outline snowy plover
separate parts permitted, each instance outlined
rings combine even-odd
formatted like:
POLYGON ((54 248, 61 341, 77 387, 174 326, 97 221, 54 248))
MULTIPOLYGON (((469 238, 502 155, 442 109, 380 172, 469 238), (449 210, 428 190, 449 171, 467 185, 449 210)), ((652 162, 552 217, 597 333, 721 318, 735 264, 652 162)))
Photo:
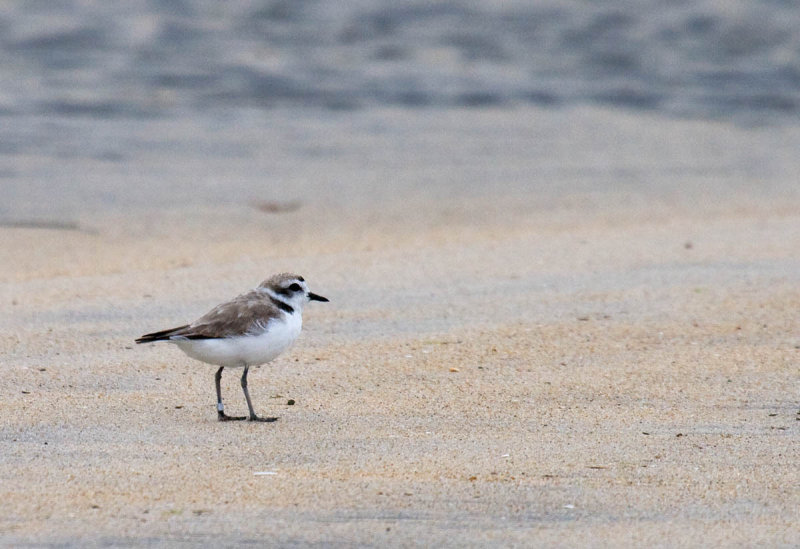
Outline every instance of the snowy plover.
POLYGON ((235 420, 274 421, 278 418, 258 418, 254 412, 247 386, 248 369, 271 361, 290 346, 301 332, 303 305, 312 300, 327 302, 328 298, 309 292, 303 277, 288 273, 282 273, 273 276, 261 283, 258 287, 214 308, 193 323, 175 328, 147 334, 135 340, 139 343, 166 341, 174 343, 190 357, 219 367, 215 375, 218 417, 220 421, 235 420), (249 411, 249 417, 233 417, 225 414, 221 396, 220 379, 224 367, 243 367, 241 383, 249 411))

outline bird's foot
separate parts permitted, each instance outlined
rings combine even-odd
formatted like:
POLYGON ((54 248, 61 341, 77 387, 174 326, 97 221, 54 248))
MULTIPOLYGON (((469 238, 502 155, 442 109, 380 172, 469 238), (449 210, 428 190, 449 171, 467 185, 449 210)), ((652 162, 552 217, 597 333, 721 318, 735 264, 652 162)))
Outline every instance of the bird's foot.
POLYGON ((249 419, 245 416, 229 416, 223 412, 219 411, 221 412, 218 412, 218 421, 239 421, 249 419))
POLYGON ((266 417, 266 418, 253 415, 251 415, 248 419, 249 421, 262 422, 274 422, 278 420, 278 418, 276 417, 266 417))

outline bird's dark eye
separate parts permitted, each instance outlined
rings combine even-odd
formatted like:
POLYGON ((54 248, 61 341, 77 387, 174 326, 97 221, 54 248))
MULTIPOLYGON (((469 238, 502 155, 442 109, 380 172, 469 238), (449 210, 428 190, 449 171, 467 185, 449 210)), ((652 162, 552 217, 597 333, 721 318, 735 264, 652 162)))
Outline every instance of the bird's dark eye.
POLYGON ((301 291, 301 288, 299 284, 295 283, 292 283, 288 288, 288 290, 295 292, 301 291))

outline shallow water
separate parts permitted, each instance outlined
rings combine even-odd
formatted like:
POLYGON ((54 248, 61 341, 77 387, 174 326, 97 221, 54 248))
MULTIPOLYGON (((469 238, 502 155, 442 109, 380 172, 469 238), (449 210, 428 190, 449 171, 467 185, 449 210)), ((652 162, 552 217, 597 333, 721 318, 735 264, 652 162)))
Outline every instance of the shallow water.
POLYGON ((335 110, 384 105, 422 106, 601 103, 689 116, 795 118, 800 108, 800 8, 792 1, 613 1, 594 3, 567 0, 491 2, 449 0, 437 3, 366 0, 333 3, 307 0, 146 2, 121 5, 98 1, 20 1, 6 2, 1 19, 0 77, 5 84, 0 106, 5 114, 36 113, 102 117, 140 117, 238 107, 318 106, 335 110))
POLYGON ((0 181, 0 223, 6 226, 45 224, 72 227, 78 220, 121 211, 254 204, 277 210, 316 203, 351 212, 367 205, 380 212, 399 197, 416 204, 474 201, 499 194, 529 205, 535 193, 544 206, 569 194, 625 189, 678 195, 707 187, 718 193, 755 187, 763 195, 794 177, 794 132, 800 111, 800 10, 792 2, 630 2, 619 0, 597 4, 564 0, 541 2, 397 2, 366 0, 337 3, 313 1, 158 1, 122 5, 96 1, 7 1, 0 16, 0 181), (712 121, 706 130, 690 126, 647 136, 648 124, 671 124, 670 119, 712 121), (580 114, 586 108, 624 113, 616 118, 580 114), (762 130, 744 138, 740 128, 754 126, 762 130))

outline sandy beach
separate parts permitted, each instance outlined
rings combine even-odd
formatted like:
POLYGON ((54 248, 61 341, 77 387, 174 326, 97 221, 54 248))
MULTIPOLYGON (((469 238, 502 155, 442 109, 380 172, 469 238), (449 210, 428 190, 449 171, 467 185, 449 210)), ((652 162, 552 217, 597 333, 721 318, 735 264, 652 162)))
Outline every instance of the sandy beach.
MULTIPOLYGON (((800 333, 797 326, 800 307, 800 131, 792 128, 747 128, 588 108, 545 111, 528 108, 426 111, 394 109, 295 118, 277 113, 258 123, 204 128, 175 121, 145 121, 125 130, 137 153, 89 158, 18 157, 9 192, 16 205, 0 228, 0 350, 5 390, 0 405, 0 544, 7 546, 239 546, 641 546, 800 546, 800 333), (249 375, 255 410, 280 419, 270 424, 216 422, 213 367, 192 361, 170 345, 134 345, 134 337, 188 321, 279 271, 295 271, 332 302, 307 307, 302 336, 290 351, 249 375), (47 185, 74 180, 87 189, 47 205, 47 185), (136 186, 123 205, 104 206, 102 188, 123 189, 136 186)), ((225 373, 222 390, 230 414, 246 410, 235 373, 225 373)), ((125 153, 118 125, 99 128, 98 142, 125 153)))

